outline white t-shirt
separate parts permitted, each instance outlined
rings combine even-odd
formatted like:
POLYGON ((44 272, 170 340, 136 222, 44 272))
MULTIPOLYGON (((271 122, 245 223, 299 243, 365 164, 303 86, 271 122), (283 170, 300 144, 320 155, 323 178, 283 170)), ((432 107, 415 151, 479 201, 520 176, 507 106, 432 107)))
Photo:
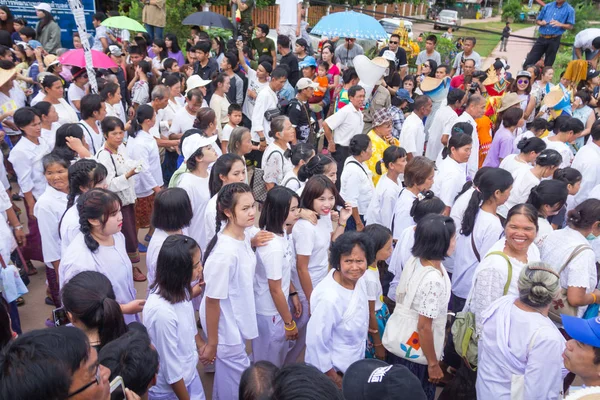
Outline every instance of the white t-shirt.
POLYGON ((425 152, 425 156, 434 162, 443 148, 443 145, 441 141, 442 135, 450 135, 450 130, 454 124, 454 122, 458 117, 457 113, 449 106, 442 106, 435 114, 434 119, 429 128, 429 137, 427 147, 425 152))
POLYGON ((96 122, 96 127, 98 130, 98 134, 88 123, 83 120, 79 123, 82 128, 85 140, 89 147, 90 152, 94 155, 102 148, 105 140, 101 129, 99 124, 96 122))
MULTIPOLYGON (((188 229, 190 237, 197 241, 199 245, 203 242, 203 236, 205 213, 206 207, 210 199, 209 181, 209 177, 203 178, 189 172, 183 174, 177 186, 185 190, 187 193, 190 199, 193 211, 193 216, 190 225, 188 229)), ((202 251, 206 251, 206 247, 201 247, 202 251)))
POLYGON ((297 20, 298 16, 297 5, 298 4, 302 3, 302 0, 277 0, 275 4, 279 5, 280 21, 280 25, 291 25, 296 26, 298 22, 297 20))
POLYGON ((396 292, 400 279, 404 267, 412 255, 412 249, 415 241, 414 237, 416 224, 405 228, 395 246, 390 260, 389 271, 393 273, 394 277, 390 285, 388 293, 388 297, 393 300, 396 300, 396 292))
POLYGON ((344 163, 344 167, 340 179, 341 181, 340 196, 353 207, 357 207, 360 215, 366 215, 372 197, 375 191, 372 179, 372 174, 369 168, 363 163, 361 163, 352 156, 349 156, 344 163))
MULTIPOLYGON (((204 264, 204 278, 206 285, 204 296, 213 299, 220 299, 220 313, 218 331, 218 344, 223 345, 243 345, 245 340, 250 340, 256 338, 258 334, 253 286, 256 264, 256 257, 251 247, 249 239, 237 240, 219 232, 217 243, 204 264)), ((206 301, 202 301, 200 308, 200 316, 203 327, 207 327, 206 312, 206 301)))
POLYGON ((183 134, 188 130, 193 128, 193 126, 196 116, 191 114, 187 111, 186 107, 183 107, 177 111, 173 119, 170 129, 170 133, 179 134, 183 134))
MULTIPOLYGON (((263 83, 259 82, 256 76, 256 71, 248 67, 247 70, 248 86, 248 90, 253 90, 258 95, 263 88, 268 85, 268 80, 263 83)), ((256 103, 256 98, 251 98, 250 96, 246 95, 243 105, 242 110, 243 113, 246 117, 251 118, 255 103, 256 103)))
POLYGON ((279 315, 270 292, 268 280, 280 280, 282 291, 287 301, 289 292, 291 272, 291 266, 294 261, 293 259, 292 238, 285 234, 283 236, 275 235, 273 239, 264 246, 258 247, 256 251, 257 264, 254 279, 254 293, 256 305, 256 314, 266 316, 279 315))
MULTIPOLYGON (((313 289, 323 280, 327 273, 329 264, 328 259, 328 252, 331 239, 332 226, 331 215, 321 216, 315 225, 308 221, 300 219, 293 227, 292 234, 294 241, 296 255, 309 256, 308 271, 311 278, 313 289)), ((292 282, 298 292, 304 293, 295 267, 292 276, 292 282)))
POLYGON ((281 182, 281 185, 286 187, 296 192, 297 191, 304 186, 305 182, 300 182, 296 174, 292 168, 291 170, 290 170, 286 173, 281 182))
POLYGON ((364 125, 363 115, 361 111, 356 109, 352 103, 348 103, 347 105, 337 112, 328 117, 325 121, 330 128, 334 131, 334 140, 335 144, 343 146, 349 146, 351 139, 356 135, 362 133, 364 125))
POLYGON ((368 267, 365 273, 361 279, 364 279, 366 282, 367 296, 369 301, 375 301, 375 312, 379 311, 382 307, 382 302, 383 292, 378 269, 377 267, 368 267))
POLYGON ((399 140, 406 152, 411 153, 415 156, 423 156, 425 137, 424 125, 422 119, 413 112, 406 118, 402 127, 399 140))
POLYGON ((517 154, 510 154, 501 161, 499 167, 506 170, 506 171, 510 172, 514 179, 524 170, 528 170, 532 168, 530 164, 517 160, 517 154))
POLYGON ((378 223, 390 229, 392 222, 395 205, 401 190, 401 185, 393 181, 384 174, 378 182, 367 211, 366 220, 367 225, 378 223))
POLYGON ((566 143, 558 141, 552 141, 547 137, 543 139, 547 146, 547 149, 552 149, 558 151, 562 157, 562 161, 559 168, 565 168, 571 166, 572 160, 573 162, 574 155, 570 147, 566 143))
POLYGON ((579 48, 583 50, 589 50, 594 51, 592 44, 593 40, 597 37, 600 37, 600 29, 596 28, 589 28, 579 32, 575 37, 573 47, 575 48, 579 48))
POLYGON ((415 224, 413 217, 409 215, 414 201, 417 197, 413 193, 406 189, 402 189, 399 196, 394 209, 393 221, 392 225, 393 231, 393 238, 398 240, 403 230, 407 227, 415 224))
POLYGON ((47 267, 55 269, 51 262, 60 260, 61 256, 61 240, 59 236, 58 227, 60 221, 66 209, 67 203, 67 194, 59 191, 47 184, 45 191, 37 200, 34 207, 34 214, 37 220, 42 242, 42 249, 44 261, 47 267))
POLYGON ((104 50, 101 40, 102 38, 106 39, 108 45, 110 45, 112 42, 109 38, 107 34, 107 28, 101 25, 96 28, 95 27, 95 32, 93 44, 92 49, 98 51, 103 52, 104 50))
POLYGON ((166 232, 161 229, 157 228, 152 236, 147 248, 146 258, 147 272, 148 289, 154 283, 156 275, 157 262, 158 256, 164 242, 169 236, 166 232))
POLYGON ((540 183, 540 180, 529 170, 523 170, 518 174, 513 183, 511 191, 508 200, 502 205, 497 208, 497 213, 505 218, 506 218, 509 210, 517 204, 526 203, 532 188, 540 183))
POLYGON ((80 88, 79 86, 74 83, 73 83, 69 86, 68 90, 68 94, 69 104, 74 108, 72 109, 77 110, 77 108, 74 104, 73 101, 80 101, 86 94, 86 90, 84 86, 84 88, 80 88))
POLYGON ((447 156, 439 166, 435 174, 434 182, 431 189, 444 203, 448 207, 452 207, 456 197, 466 182, 466 163, 457 163, 451 156, 447 156))
POLYGON ((222 143, 222 141, 229 141, 232 132, 235 127, 233 127, 228 123, 223 126, 220 139, 222 143))

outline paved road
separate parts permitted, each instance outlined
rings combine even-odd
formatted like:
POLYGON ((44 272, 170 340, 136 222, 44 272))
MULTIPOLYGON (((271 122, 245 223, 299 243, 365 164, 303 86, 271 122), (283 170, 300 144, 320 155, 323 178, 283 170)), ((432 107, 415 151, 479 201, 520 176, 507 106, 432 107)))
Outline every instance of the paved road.
MULTIPOLYGON (((483 63, 483 68, 486 69, 494 62, 496 57, 501 57, 506 59, 509 66, 511 66, 510 70, 513 75, 517 73, 522 67, 522 63, 525 61, 526 57, 533 45, 534 41, 521 38, 509 38, 506 52, 499 52, 500 45, 499 44, 485 60, 483 63)), ((534 38, 536 25, 516 31, 512 34, 516 35, 534 38)))

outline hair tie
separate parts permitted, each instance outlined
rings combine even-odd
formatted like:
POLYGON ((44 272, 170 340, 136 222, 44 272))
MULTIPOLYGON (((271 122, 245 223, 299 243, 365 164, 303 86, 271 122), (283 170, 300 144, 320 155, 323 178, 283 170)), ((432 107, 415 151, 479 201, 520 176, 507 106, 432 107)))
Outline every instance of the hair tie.
POLYGON ((478 187, 474 185, 473 184, 473 188, 476 192, 481 193, 480 189, 478 187))
POLYGON ((421 200, 425 199, 425 196, 421 193, 419 192, 417 195, 417 200, 419 201, 423 201, 421 200))

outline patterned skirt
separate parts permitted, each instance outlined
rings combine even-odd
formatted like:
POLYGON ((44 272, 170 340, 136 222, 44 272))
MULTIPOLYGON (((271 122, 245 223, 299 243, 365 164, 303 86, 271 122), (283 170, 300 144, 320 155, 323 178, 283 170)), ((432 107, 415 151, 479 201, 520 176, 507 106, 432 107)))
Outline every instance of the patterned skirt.
POLYGON ((122 232, 125 238, 126 245, 126 249, 131 262, 134 263, 140 262, 140 256, 138 250, 138 241, 136 229, 136 217, 135 204, 129 204, 121 208, 123 219, 122 232))
MULTIPOLYGON (((389 310, 386 304, 384 303, 379 311, 378 310, 375 314, 378 325, 378 329, 381 339, 384 333, 385 327, 390 316, 389 310)), ((372 336, 369 334, 367 339, 365 355, 365 358, 375 358, 375 348, 372 336)))
POLYGON ((152 194, 146 197, 138 198, 136 202, 135 209, 135 220, 137 229, 144 228, 148 228, 150 225, 151 218, 155 196, 154 191, 152 194))

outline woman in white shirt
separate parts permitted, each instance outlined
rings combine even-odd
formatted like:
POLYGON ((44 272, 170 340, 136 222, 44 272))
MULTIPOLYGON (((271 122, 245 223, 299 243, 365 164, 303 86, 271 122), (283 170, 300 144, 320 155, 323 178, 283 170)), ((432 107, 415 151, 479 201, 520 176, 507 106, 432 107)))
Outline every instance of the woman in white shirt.
POLYGON ((547 235, 554 231, 548 219, 557 214, 565 204, 568 194, 567 186, 565 182, 559 180, 551 179, 542 181, 539 185, 532 188, 528 198, 527 203, 532 205, 538 211, 538 222, 539 228, 534 243, 539 248, 547 235))
POLYGON ((155 195, 160 191, 163 184, 163 179, 158 146, 156 141, 153 136, 149 133, 150 129, 155 123, 155 113, 152 107, 143 103, 137 109, 135 118, 131 122, 128 143, 126 147, 129 158, 135 160, 141 164, 141 172, 135 176, 135 190, 137 198, 137 202, 135 210, 136 226, 137 229, 150 227, 149 231, 144 240, 148 243, 152 237, 153 229, 150 225, 150 219, 155 195))
POLYGON ((560 165, 561 168, 569 167, 573 161, 574 155, 572 148, 572 144, 578 136, 584 129, 584 126, 582 122, 576 118, 569 118, 558 125, 558 131, 555 135, 544 138, 548 149, 553 149, 560 153, 562 157, 562 162, 560 165))
POLYGON ((546 143, 541 139, 537 137, 533 137, 529 138, 524 138, 519 141, 516 147, 520 152, 519 154, 511 154, 505 157, 500 163, 499 167, 504 169, 511 173, 514 179, 523 171, 531 168, 537 157, 546 147, 546 143))
POLYGON ((372 173, 364 162, 370 159, 373 151, 371 140, 367 134, 357 134, 351 140, 349 146, 349 157, 345 160, 343 170, 341 176, 340 196, 352 206, 352 216, 348 221, 348 225, 345 229, 349 231, 354 230, 363 231, 365 222, 365 216, 368 210, 369 204, 375 192, 372 177, 372 173))
POLYGON ((117 195, 107 190, 95 188, 82 195, 77 204, 80 217, 81 231, 74 239, 68 247, 61 260, 59 279, 61 287, 77 274, 83 271, 96 271, 102 273, 111 281, 117 302, 120 304, 126 323, 130 323, 139 319, 137 314, 143 310, 144 300, 137 300, 132 273, 132 266, 127 255, 124 237, 120 232, 122 223, 122 216, 120 210, 120 200, 117 195))
POLYGON ((460 192, 467 179, 467 162, 470 156, 473 142, 471 135, 473 130, 469 123, 458 123, 453 126, 448 142, 448 145, 442 149, 442 161, 439 166, 434 179, 434 183, 431 189, 446 205, 445 215, 449 215, 455 199, 460 192), (471 133, 467 133, 470 129, 471 133))
POLYGON ((562 161, 562 157, 556 150, 550 149, 545 149, 537 156, 535 164, 531 169, 523 170, 514 179, 514 190, 512 190, 509 197, 505 203, 497 209, 497 213, 504 218, 507 216, 509 209, 518 204, 526 202, 532 188, 540 183, 542 179, 553 176, 554 172, 558 169, 562 161))
MULTIPOLYGON (((600 199, 588 199, 568 212, 567 227, 563 229, 554 231, 547 236, 540 249, 542 261, 549 264, 560 276, 560 287, 566 291, 568 306, 577 307, 577 316, 582 317, 589 304, 600 303, 600 290, 596 289, 597 283, 596 256, 590 245, 590 240, 596 240, 600 233, 600 199)), ((552 306, 560 313, 562 305, 556 301, 552 306)))
POLYGON ((194 288, 199 293, 199 283, 193 286, 192 282, 197 281, 201 278, 203 269, 200 250, 197 244, 192 238, 182 235, 174 235, 167 238, 158 255, 156 280, 150 287, 150 293, 144 307, 144 324, 148 330, 149 336, 160 357, 160 364, 155 384, 148 391, 148 399, 165 399, 182 398, 204 400, 205 396, 201 381, 197 370, 198 354, 205 345, 198 332, 192 301, 194 288))
POLYGON ((533 243, 538 231, 538 214, 531 204, 520 204, 511 209, 504 228, 504 237, 496 242, 490 249, 476 268, 473 280, 473 284, 464 310, 474 312, 476 319, 476 336, 481 333, 481 325, 484 313, 489 306, 499 298, 505 295, 515 296, 518 294, 517 281, 522 270, 529 263, 541 261, 538 248, 533 243))
POLYGON ((221 137, 222 127, 229 122, 228 110, 230 103, 227 98, 227 94, 230 88, 230 77, 220 72, 213 80, 212 85, 213 83, 214 91, 210 100, 210 108, 215 112, 217 119, 217 130, 219 137, 221 137))
POLYGON ((81 100, 81 117, 80 126, 83 128, 85 137, 92 155, 94 155, 102 148, 104 141, 104 137, 100 128, 100 122, 103 121, 106 116, 106 107, 100 95, 96 94, 87 94, 81 100))
POLYGON ((169 88, 169 100, 167 105, 165 109, 164 119, 167 121, 172 122, 175 115, 179 110, 185 106, 185 97, 181 95, 181 82, 178 74, 169 74, 162 80, 162 84, 169 88))
POLYGON ((339 237, 332 245, 330 257, 331 269, 323 280, 312 293, 310 307, 311 316, 307 328, 305 361, 312 365, 328 376, 341 390, 342 378, 337 372, 344 373, 351 364, 365 357, 365 344, 369 326, 369 310, 366 279, 362 279, 368 267, 374 260, 373 248, 367 236, 359 232, 347 232, 339 237))
MULTIPOLYGON (((309 179, 302 192, 300 207, 318 213, 318 220, 316 225, 307 220, 301 220, 296 223, 292 232, 293 236, 296 256, 296 263, 292 267, 292 282, 297 291, 303 310, 309 310, 309 300, 315 287, 326 277, 329 265, 328 254, 330 243, 343 233, 350 214, 349 208, 341 209, 339 215, 334 207, 344 204, 331 180, 322 175, 316 175, 309 179)), ((286 363, 294 363, 303 350, 306 336, 306 327, 309 317, 309 312, 303 312, 299 318, 295 318, 299 332, 299 336, 295 344, 288 354, 286 363)))
POLYGON ((314 146, 308 143, 298 143, 295 145, 291 146, 289 155, 290 160, 293 166, 293 168, 286 173, 281 182, 281 185, 286 187, 296 192, 303 186, 303 183, 299 180, 298 175, 300 168, 312 159, 315 155, 314 146))
POLYGON ((298 328, 288 304, 288 297, 293 304, 293 315, 298 319, 303 312, 310 311, 302 309, 296 290, 291 282, 291 271, 294 255, 292 239, 288 234, 299 219, 299 196, 289 188, 281 186, 274 188, 268 193, 260 216, 259 227, 274 234, 274 238, 264 246, 258 248, 256 252, 257 264, 254 279, 254 294, 256 306, 258 335, 252 342, 253 362, 264 360, 269 361, 279 367, 283 366, 289 347, 289 342, 298 339, 298 328))
MULTIPOLYGON (((403 364, 420 380, 428 400, 435 399, 436 385, 444 375, 439 363, 442 354, 450 293, 450 280, 442 262, 447 255, 452 254, 456 246, 456 231, 452 218, 440 215, 428 215, 418 223, 415 232, 415 243, 412 249, 413 256, 408 262, 404 270, 398 287, 397 302, 394 313, 409 313, 418 317, 417 322, 406 322, 415 324, 415 331, 410 338, 416 337, 422 353, 416 354, 419 350, 409 345, 409 352, 413 350, 410 360, 399 357, 400 343, 394 343, 398 348, 385 347, 389 352, 388 361, 392 364, 403 364), (421 363, 410 361, 419 356, 421 363)), ((392 330, 389 324, 383 339, 384 343, 391 344, 386 334, 392 330)))
POLYGON ((412 255, 412 248, 414 244, 414 238, 416 225, 428 214, 442 214, 446 208, 445 204, 437 197, 435 197, 433 191, 425 191, 422 197, 415 199, 409 215, 414 219, 415 224, 405 228, 395 246, 389 262, 388 269, 394 276, 389 286, 387 297, 393 301, 389 303, 395 304, 396 298, 396 290, 404 267, 412 255))
POLYGON ((173 235, 181 235, 186 234, 192 220, 194 213, 190 199, 185 190, 180 188, 167 188, 156 195, 151 223, 155 228, 155 232, 149 244, 146 256, 146 260, 148 284, 148 291, 154 283, 156 278, 157 262, 158 257, 163 244, 167 238, 173 235))
POLYGON ((383 152, 383 159, 377 162, 376 167, 378 173, 381 173, 381 164, 385 165, 387 172, 381 176, 378 182, 368 208, 366 219, 366 225, 379 224, 391 229, 393 214, 395 205, 401 190, 401 176, 404 172, 407 163, 406 152, 403 148, 395 146, 390 146, 383 152))
POLYGON ((206 207, 210 199, 209 178, 209 165, 215 162, 218 157, 212 145, 217 140, 216 136, 209 137, 205 137, 199 134, 192 134, 184 139, 181 146, 184 159, 188 172, 182 174, 177 186, 185 190, 189 196, 194 212, 188 231, 189 236, 193 238, 199 243, 202 243, 203 235, 205 213, 206 207))
MULTIPOLYGON (((558 213, 550 219, 551 224, 554 229, 562 229, 566 224, 566 215, 568 210, 574 208, 575 198, 581 188, 581 184, 583 177, 580 171, 571 167, 557 169, 553 175, 553 179, 561 180, 567 184, 568 193, 567 202, 558 213)), ((594 196, 592 190, 589 197, 594 198, 599 198, 598 196, 594 196)))
POLYGON ((40 101, 33 108, 38 111, 41 119, 42 127, 41 135, 49 144, 50 148, 54 148, 55 143, 56 139, 56 132, 59 126, 58 121, 58 115, 53 105, 48 102, 40 101))
POLYGON ((472 285, 472 279, 477 266, 482 258, 499 239, 503 231, 501 220, 496 214, 498 207, 505 203, 511 192, 513 185, 513 179, 511 174, 501 168, 495 168, 483 173, 478 186, 473 193, 463 217, 460 234, 457 239, 457 251, 454 258, 454 271, 452 277, 452 292, 453 296, 452 310, 457 312, 462 310, 472 285))
POLYGON ((547 316, 554 297, 560 289, 559 278, 549 265, 539 262, 530 263, 518 275, 518 295, 505 296, 493 303, 484 313, 483 332, 479 340, 476 389, 478 399, 547 399, 556 400, 562 398, 562 374, 563 364, 561 356, 565 348, 565 339, 547 316))
POLYGON ((61 125, 67 123, 77 123, 79 120, 76 110, 69 104, 68 104, 64 98, 64 88, 61 79, 53 75, 45 75, 40 83, 45 91, 46 95, 42 100, 50 103, 54 106, 58 116, 58 123, 61 125))
POLYGON ((219 193, 217 203, 218 207, 216 233, 210 241, 204 256, 204 277, 206 287, 200 309, 200 319, 207 335, 207 345, 201 349, 200 358, 204 365, 215 362, 215 373, 213 391, 213 398, 236 399, 242 372, 251 365, 245 349, 245 341, 255 339, 258 335, 253 283, 256 265, 256 257, 251 247, 250 240, 245 229, 254 225, 256 212, 252 192, 249 186, 243 183, 233 183, 223 187, 219 193), (221 233, 221 221, 226 221, 225 227, 221 233))
POLYGON ((110 117, 117 117, 125 124, 127 120, 122 103, 122 97, 119 85, 114 82, 107 82, 104 86, 100 92, 101 97, 105 104, 106 110, 106 115, 110 117))
POLYGON ((266 148, 263 154, 261 163, 264 174, 263 178, 266 185, 267 191, 271 189, 276 185, 282 184, 283 178, 289 171, 293 169, 293 165, 289 157, 289 143, 295 140, 295 130, 287 116, 277 116, 271 120, 271 129, 269 133, 269 137, 273 138, 273 142, 266 148))
MULTIPOLYGON (((123 122, 117 117, 105 117, 101 124, 101 129, 105 140, 103 148, 97 152, 96 159, 107 168, 106 184, 108 189, 117 194, 122 202, 123 225, 122 232, 125 236, 127 252, 132 263, 136 263, 140 261, 138 249, 138 239, 136 234, 135 211, 136 196, 135 189, 135 180, 134 176, 138 173, 136 168, 139 164, 129 158, 125 145, 123 144, 125 132, 123 122)), ((138 267, 134 267, 134 280, 142 279, 143 275, 138 267)))
POLYGON ((398 240, 404 229, 416 223, 410 215, 410 211, 413 205, 414 201, 420 193, 431 189, 434 183, 435 163, 427 158, 422 156, 417 156, 410 160, 406 165, 404 172, 404 180, 405 188, 401 189, 400 194, 395 205, 391 228, 393 233, 394 239, 398 240))
POLYGON ((34 214, 37 220, 41 238, 41 242, 44 261, 46 265, 46 275, 51 296, 55 306, 57 309, 61 305, 57 275, 61 257, 61 243, 58 228, 60 220, 65 211, 67 204, 67 194, 69 191, 68 170, 69 162, 55 153, 51 153, 44 156, 42 160, 44 168, 44 175, 48 184, 44 192, 37 200, 34 207, 34 214))
POLYGON ((365 357, 385 360, 386 352, 381 341, 390 313, 389 309, 383 301, 383 288, 381 283, 379 266, 385 267, 385 262, 390 258, 393 248, 393 240, 391 230, 379 224, 371 224, 365 227, 364 233, 370 240, 373 248, 374 262, 368 266, 364 276, 365 277, 369 311, 369 327, 367 340, 365 357))

